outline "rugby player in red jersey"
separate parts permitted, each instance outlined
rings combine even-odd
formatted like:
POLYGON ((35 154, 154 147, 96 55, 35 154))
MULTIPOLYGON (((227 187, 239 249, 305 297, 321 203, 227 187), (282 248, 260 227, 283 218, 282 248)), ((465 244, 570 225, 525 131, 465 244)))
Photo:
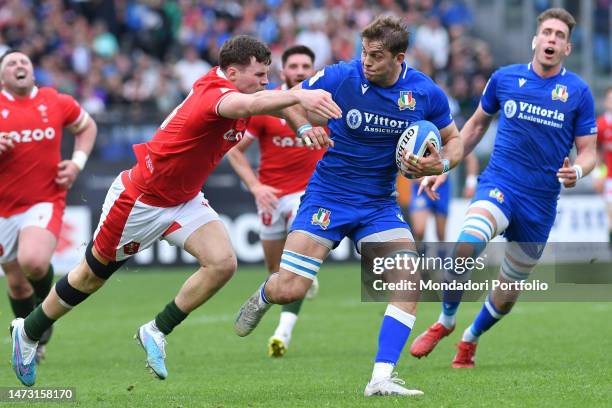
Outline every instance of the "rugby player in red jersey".
POLYGON ((17 377, 24 385, 31 386, 35 383, 36 367, 32 362, 31 353, 43 331, 102 286, 109 277, 130 257, 161 239, 184 249, 199 261, 201 267, 188 278, 176 296, 154 319, 139 328, 135 337, 145 350, 147 365, 158 379, 165 379, 167 375, 165 364, 165 337, 195 309, 216 293, 233 275, 237 262, 227 233, 217 214, 210 206, 200 191, 206 179, 227 151, 243 138, 250 116, 277 112, 289 106, 300 104, 308 111, 330 118, 340 117, 341 111, 325 91, 265 91, 270 55, 269 47, 252 37, 237 36, 225 42, 220 51, 219 64, 195 82, 189 95, 166 118, 150 141, 134 146, 137 163, 132 169, 122 172, 110 187, 93 240, 86 249, 85 259, 65 277, 58 281, 42 304, 25 319, 15 319, 11 325, 13 344, 12 364, 17 377))

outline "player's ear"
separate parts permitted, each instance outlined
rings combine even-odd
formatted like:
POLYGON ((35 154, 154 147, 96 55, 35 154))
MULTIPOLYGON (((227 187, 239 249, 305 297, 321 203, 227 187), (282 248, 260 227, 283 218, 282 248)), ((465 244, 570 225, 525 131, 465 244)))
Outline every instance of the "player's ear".
POLYGON ((570 42, 568 42, 564 51, 564 54, 566 57, 570 55, 572 50, 572 46, 570 42))
POLYGON ((536 46, 536 36, 534 36, 532 40, 532 44, 531 45, 532 51, 535 50, 536 46))
POLYGON ((226 69, 225 74, 227 78, 230 82, 234 82, 237 78, 239 73, 239 71, 237 67, 233 65, 231 65, 226 69))
POLYGON ((405 58, 405 53, 400 52, 394 57, 395 61, 399 64, 402 64, 404 62, 405 58))

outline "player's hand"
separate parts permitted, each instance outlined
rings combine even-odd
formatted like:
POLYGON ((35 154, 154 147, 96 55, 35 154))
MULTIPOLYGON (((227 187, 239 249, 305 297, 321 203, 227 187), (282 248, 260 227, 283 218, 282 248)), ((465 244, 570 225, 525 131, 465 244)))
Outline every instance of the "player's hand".
POLYGON ((302 136, 302 140, 304 141, 305 145, 311 148, 319 150, 322 148, 333 147, 334 143, 327 133, 324 128, 320 127, 314 127, 306 131, 302 136))
POLYGON ((421 195, 423 190, 429 198, 435 201, 439 200, 440 196, 437 191, 439 187, 446 181, 448 177, 448 173, 444 173, 440 175, 427 176, 421 179, 418 190, 417 195, 421 195))
POLYGON ((71 188, 78 175, 80 172, 80 170, 76 164, 71 160, 62 160, 58 165, 58 171, 57 175, 55 179, 56 185, 57 183, 61 189, 67 190, 71 188))
POLYGON ((0 137, 0 155, 6 152, 14 147, 14 145, 12 137, 8 136, 4 136, 0 137))
POLYGON ((575 186, 577 182, 577 176, 576 169, 570 165, 569 157, 565 157, 562 167, 558 170, 557 175, 558 179, 563 184, 565 188, 571 188, 575 186))
POLYGON ((327 119, 340 119, 342 114, 340 107, 334 102, 330 93, 326 91, 318 89, 319 90, 300 90, 300 103, 306 110, 314 113, 327 119))
POLYGON ((257 208, 259 212, 272 212, 278 205, 278 199, 277 195, 282 191, 269 185, 260 184, 254 187, 253 187, 251 191, 255 198, 257 208))
POLYGON ((425 157, 418 157, 411 153, 403 157, 402 161, 407 170, 407 172, 411 174, 416 178, 433 175, 437 175, 442 174, 444 167, 441 154, 440 153, 431 142, 428 142, 429 155, 425 157))

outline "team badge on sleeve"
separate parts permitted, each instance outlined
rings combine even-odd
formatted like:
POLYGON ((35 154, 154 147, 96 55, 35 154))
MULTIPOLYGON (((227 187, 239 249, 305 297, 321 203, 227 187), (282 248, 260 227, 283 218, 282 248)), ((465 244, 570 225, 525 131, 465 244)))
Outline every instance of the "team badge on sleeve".
POLYGON ((324 231, 328 227, 330 223, 330 219, 331 211, 327 209, 321 208, 319 208, 317 212, 312 216, 311 223, 314 225, 319 225, 324 231))
POLYGON ((556 84, 554 89, 552 92, 552 100, 559 100, 563 102, 566 102, 569 96, 567 89, 568 88, 564 85, 556 84))
POLYGON ((489 197, 494 198, 501 204, 505 203, 504 202, 504 196, 502 192, 497 188, 496 188, 489 190, 489 197))
POLYGON ((399 111, 403 110, 407 109, 411 110, 415 110, 416 102, 412 95, 412 91, 400 91, 400 96, 398 100, 399 111))

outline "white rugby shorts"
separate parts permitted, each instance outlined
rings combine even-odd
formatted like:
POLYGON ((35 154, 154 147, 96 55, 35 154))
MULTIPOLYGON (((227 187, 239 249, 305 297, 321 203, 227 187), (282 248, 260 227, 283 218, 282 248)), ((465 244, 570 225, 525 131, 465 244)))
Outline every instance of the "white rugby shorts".
POLYGON ((33 226, 49 230, 58 240, 61 227, 65 203, 62 199, 55 202, 44 202, 36 204, 21 213, 4 218, 0 216, 0 263, 5 263, 15 260, 17 256, 18 242, 20 231, 26 227, 33 226))
POLYGON ((106 196, 98 226, 94 234, 93 242, 96 249, 106 260, 115 261, 123 260, 149 247, 157 240, 163 239, 176 246, 183 248, 186 240, 199 227, 216 220, 220 220, 219 216, 210 206, 201 192, 192 199, 182 204, 172 207, 157 207, 143 202, 143 195, 133 184, 130 179, 129 171, 124 171, 115 179, 106 196))
POLYGON ((260 226, 260 240, 275 240, 284 239, 287 235, 299 208, 300 199, 304 191, 284 195, 279 199, 278 206, 271 212, 259 212, 260 226))

